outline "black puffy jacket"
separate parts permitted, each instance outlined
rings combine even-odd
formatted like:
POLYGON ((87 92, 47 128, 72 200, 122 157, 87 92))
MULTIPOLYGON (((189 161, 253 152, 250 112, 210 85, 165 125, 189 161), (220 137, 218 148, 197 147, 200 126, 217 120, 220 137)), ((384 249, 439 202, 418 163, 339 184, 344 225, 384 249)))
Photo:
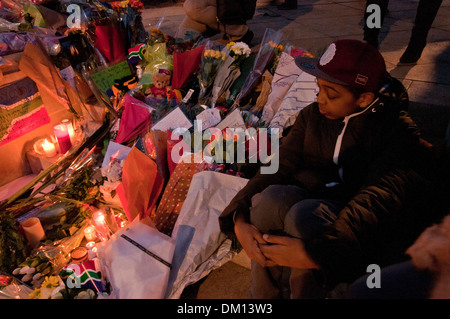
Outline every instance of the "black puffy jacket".
POLYGON ((374 263, 382 266, 402 260, 406 249, 425 227, 441 218, 445 204, 440 200, 449 194, 441 187, 449 187, 443 170, 447 166, 433 154, 433 150, 423 146, 417 128, 406 112, 391 98, 383 96, 363 111, 338 120, 329 120, 319 113, 318 106, 315 102, 301 110, 289 134, 282 140, 279 152, 279 169, 276 174, 266 175, 258 173, 235 197, 219 218, 222 231, 234 238, 233 215, 235 211, 243 212, 249 222, 249 209, 252 196, 273 184, 290 184, 305 187, 317 198, 332 199, 347 203, 335 222, 323 234, 305 243, 306 250, 319 265, 327 283, 331 286, 342 281, 349 282, 364 274, 368 265, 374 263), (441 178, 442 184, 436 183, 441 178))

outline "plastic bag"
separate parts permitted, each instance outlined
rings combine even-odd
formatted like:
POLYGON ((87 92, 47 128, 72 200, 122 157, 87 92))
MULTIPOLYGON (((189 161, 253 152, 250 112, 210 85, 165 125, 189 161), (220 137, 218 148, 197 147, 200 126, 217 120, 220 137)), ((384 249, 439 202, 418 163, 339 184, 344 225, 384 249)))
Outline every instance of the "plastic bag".
POLYGON ((199 280, 215 269, 232 259, 235 253, 231 248, 231 241, 220 230, 218 217, 235 195, 247 184, 249 180, 229 175, 215 172, 205 171, 194 175, 186 199, 174 228, 172 235, 176 240, 176 245, 172 269, 170 275, 168 288, 165 295, 166 298, 179 298, 185 287, 199 280))
POLYGON ((167 285, 176 241, 160 232, 136 219, 127 227, 119 231, 107 242, 99 246, 98 251, 98 255, 106 275, 106 279, 112 286, 110 298, 125 299, 159 299, 163 298, 167 285))
POLYGON ((167 53, 166 43, 155 43, 154 45, 148 46, 144 53, 145 67, 140 81, 143 86, 153 85, 153 74, 157 73, 161 69, 172 71, 173 69, 173 55, 167 53))
POLYGON ((0 272, 0 299, 28 299, 28 295, 34 290, 32 288, 26 285, 13 276, 2 272, 0 272))
POLYGON ((217 73, 224 61, 226 57, 226 48, 224 45, 215 43, 209 40, 205 45, 205 48, 201 60, 201 64, 200 71, 198 75, 200 90, 199 99, 204 98, 208 96, 210 92, 209 91, 215 80, 217 73))

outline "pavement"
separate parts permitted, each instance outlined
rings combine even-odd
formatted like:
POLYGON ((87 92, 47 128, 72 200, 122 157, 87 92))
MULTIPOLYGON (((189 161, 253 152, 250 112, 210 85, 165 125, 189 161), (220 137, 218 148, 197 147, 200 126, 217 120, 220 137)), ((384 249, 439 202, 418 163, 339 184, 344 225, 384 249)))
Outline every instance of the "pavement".
MULTIPOLYGON (((406 48, 414 21, 418 0, 390 0, 388 12, 380 33, 380 51, 385 59, 388 71, 402 82, 407 89, 410 100, 410 113, 430 140, 443 137, 450 120, 450 0, 444 0, 428 35, 428 42, 418 63, 413 66, 397 66, 398 60, 406 48)), ((258 0, 255 16, 247 23, 255 35, 251 44, 255 49, 261 41, 267 28, 282 31, 284 41, 295 47, 299 47, 319 56, 332 41, 345 38, 363 39, 363 17, 366 0, 306 0, 298 1, 298 9, 281 11, 275 6, 283 1, 258 0)), ((247 299, 250 285, 250 271, 249 260, 245 253, 240 253, 235 259, 216 270, 195 286, 191 295, 199 299, 247 299)), ((175 35, 184 16, 182 2, 165 1, 162 5, 147 6, 143 13, 144 27, 157 27, 166 34, 175 35)))

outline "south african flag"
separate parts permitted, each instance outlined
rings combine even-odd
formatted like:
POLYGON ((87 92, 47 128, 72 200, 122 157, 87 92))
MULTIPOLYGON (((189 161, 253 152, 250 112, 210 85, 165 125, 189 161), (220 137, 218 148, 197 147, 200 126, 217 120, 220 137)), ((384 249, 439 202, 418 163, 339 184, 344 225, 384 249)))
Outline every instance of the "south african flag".
POLYGON ((79 264, 70 264, 63 268, 59 274, 62 279, 66 284, 66 286, 72 286, 68 288, 92 289, 93 291, 98 293, 105 291, 104 286, 101 279, 101 273, 96 270, 95 261, 91 260, 87 260, 79 264))
POLYGON ((144 59, 144 51, 146 47, 146 45, 144 44, 140 44, 132 48, 128 49, 128 59, 129 63, 134 64, 138 63, 139 61, 144 59))

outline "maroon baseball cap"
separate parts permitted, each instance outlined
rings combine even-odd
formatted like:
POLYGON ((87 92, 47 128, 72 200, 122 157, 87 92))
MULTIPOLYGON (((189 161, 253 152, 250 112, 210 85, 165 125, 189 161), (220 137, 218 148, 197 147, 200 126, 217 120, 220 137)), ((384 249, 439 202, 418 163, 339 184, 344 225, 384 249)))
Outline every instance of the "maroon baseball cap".
POLYGON ((299 68, 308 73, 331 82, 364 90, 370 92, 376 92, 382 87, 387 75, 386 67, 384 59, 378 50, 368 43, 357 40, 347 39, 342 40, 338 40, 329 45, 327 49, 320 59, 316 59, 307 57, 297 57, 295 61, 299 68))

